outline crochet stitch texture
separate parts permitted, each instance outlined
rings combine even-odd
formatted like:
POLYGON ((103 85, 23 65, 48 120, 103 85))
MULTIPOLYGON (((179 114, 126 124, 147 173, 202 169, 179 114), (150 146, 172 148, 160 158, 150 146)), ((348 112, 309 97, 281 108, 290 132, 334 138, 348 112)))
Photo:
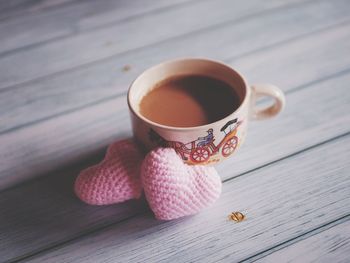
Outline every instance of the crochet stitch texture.
POLYGON ((110 145, 107 150, 106 156, 102 162, 86 169, 81 172, 77 178, 75 184, 75 194, 83 201, 92 205, 107 205, 122 202, 131 199, 140 198, 142 192, 142 188, 140 178, 140 167, 144 156, 135 143, 131 139, 118 141, 110 145))
POLYGON ((214 203, 220 197, 222 186, 221 180, 214 167, 197 165, 193 166, 185 164, 172 148, 158 148, 147 155, 142 165, 141 176, 146 198, 157 219, 164 220, 170 220, 189 215, 195 214, 214 203))

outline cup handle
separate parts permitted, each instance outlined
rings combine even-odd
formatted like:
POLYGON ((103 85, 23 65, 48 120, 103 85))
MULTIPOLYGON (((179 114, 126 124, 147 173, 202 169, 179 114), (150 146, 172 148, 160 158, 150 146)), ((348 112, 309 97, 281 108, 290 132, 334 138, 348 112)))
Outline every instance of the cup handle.
POLYGON ((251 118, 254 120, 261 120, 270 118, 276 115, 282 111, 285 105, 285 97, 283 92, 277 87, 273 85, 267 84, 258 84, 252 86, 252 101, 251 118), (264 96, 273 98, 274 100, 274 104, 266 108, 260 109, 259 110, 256 106, 256 102, 258 98, 264 97, 264 96))

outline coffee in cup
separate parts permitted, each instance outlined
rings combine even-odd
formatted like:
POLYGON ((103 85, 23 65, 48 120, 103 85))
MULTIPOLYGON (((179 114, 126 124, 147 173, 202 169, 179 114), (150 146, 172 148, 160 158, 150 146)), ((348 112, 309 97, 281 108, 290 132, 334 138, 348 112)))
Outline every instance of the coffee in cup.
POLYGON ((226 83, 218 79, 201 75, 178 75, 163 80, 156 84, 142 99, 140 103, 140 114, 146 118, 160 124, 175 127, 191 127, 204 125, 215 122, 226 117, 238 108, 240 102, 238 96, 232 88, 226 83))

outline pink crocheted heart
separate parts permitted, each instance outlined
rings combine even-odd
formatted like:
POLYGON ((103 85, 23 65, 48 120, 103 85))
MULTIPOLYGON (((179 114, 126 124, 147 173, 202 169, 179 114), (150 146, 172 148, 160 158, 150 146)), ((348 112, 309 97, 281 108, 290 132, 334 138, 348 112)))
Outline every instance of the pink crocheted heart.
POLYGON ((174 150, 170 148, 160 148, 149 153, 146 157, 142 165, 141 172, 141 178, 147 200, 157 219, 166 220, 170 220, 197 213, 204 208, 209 206, 219 198, 221 191, 222 184, 219 176, 213 167, 203 166, 198 165, 192 166, 184 164, 180 157, 176 154, 174 150))
POLYGON ((88 168, 82 171, 77 178, 75 184, 75 193, 81 200, 89 204, 96 205, 100 205, 113 204, 140 197, 142 193, 142 187, 140 177, 140 167, 144 156, 138 147, 133 141, 128 139, 116 142, 109 146, 106 156, 102 162, 94 166, 88 168))

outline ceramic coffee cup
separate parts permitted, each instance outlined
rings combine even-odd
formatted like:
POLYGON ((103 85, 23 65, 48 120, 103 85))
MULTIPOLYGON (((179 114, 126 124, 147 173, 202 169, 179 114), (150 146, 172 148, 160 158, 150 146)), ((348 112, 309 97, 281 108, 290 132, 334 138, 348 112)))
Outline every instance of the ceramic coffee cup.
POLYGON ((193 58, 195 59, 182 59, 165 62, 152 67, 143 72, 131 85, 128 92, 128 100, 134 136, 148 150, 158 147, 172 147, 185 162, 189 164, 212 164, 223 160, 231 156, 235 153, 245 140, 249 120, 258 120, 270 118, 276 115, 283 109, 285 102, 285 98, 283 92, 278 88, 272 85, 264 84, 249 86, 243 76, 229 66, 222 63, 210 60, 193 58), (200 126, 192 127, 172 127, 156 123, 146 118, 140 114, 139 106, 142 98, 159 82, 170 77, 189 74, 194 75, 202 75, 218 79, 225 82, 231 86, 239 97, 240 106, 228 116, 215 122, 200 126), (256 107, 256 103, 257 99, 262 97, 270 97, 275 101, 272 105, 262 109, 256 107))

